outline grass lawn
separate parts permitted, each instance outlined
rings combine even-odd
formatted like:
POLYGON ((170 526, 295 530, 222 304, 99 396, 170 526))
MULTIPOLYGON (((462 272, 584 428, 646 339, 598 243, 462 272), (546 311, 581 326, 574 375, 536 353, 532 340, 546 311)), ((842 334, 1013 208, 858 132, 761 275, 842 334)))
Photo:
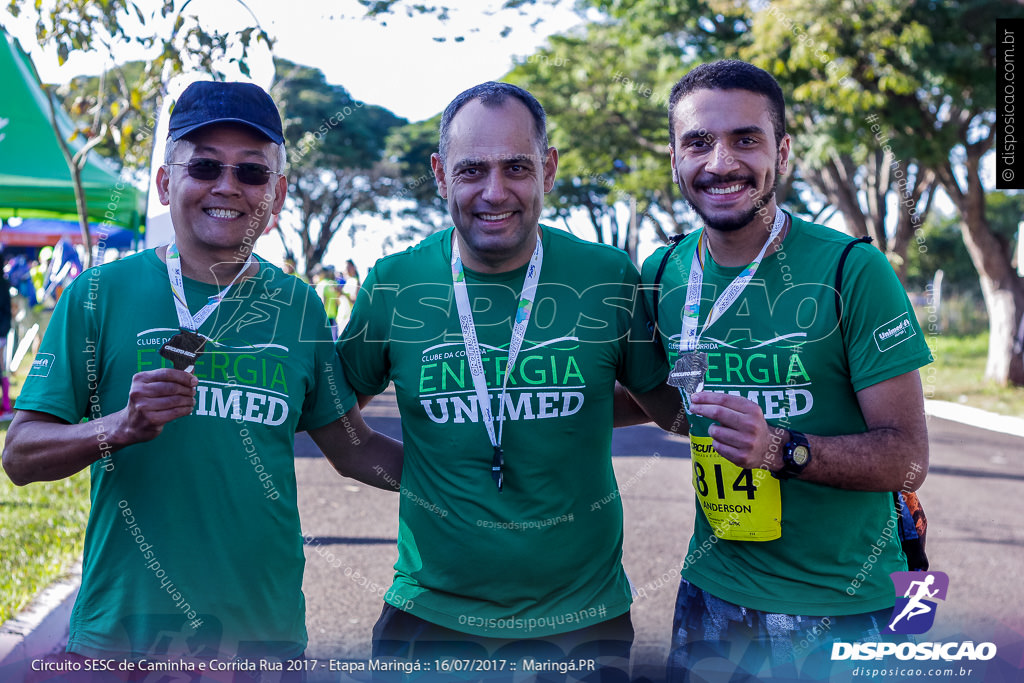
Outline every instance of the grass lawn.
MULTIPOLYGON (((35 483, 18 488, 4 474, 0 474, 0 625, 27 605, 36 593, 64 574, 81 557, 89 505, 89 475, 87 469, 71 478, 56 482, 35 483)), ((27 357, 12 380, 12 396, 16 396, 32 359, 27 357)), ((6 436, 8 422, 0 422, 0 445, 6 436)))
MULTIPOLYGON (((89 505, 89 471, 83 471, 71 478, 56 482, 34 483, 24 487, 16 487, 6 476, 0 477, 0 623, 5 622, 26 605, 37 592, 66 573, 69 567, 81 556, 89 505)), ((6 424, 2 432, 6 436, 6 424)))
POLYGON ((959 338, 942 335, 935 337, 932 346, 935 363, 921 369, 925 398, 954 402, 1001 414, 1017 416, 1024 415, 1024 387, 1003 387, 983 379, 987 355, 988 333, 959 338))

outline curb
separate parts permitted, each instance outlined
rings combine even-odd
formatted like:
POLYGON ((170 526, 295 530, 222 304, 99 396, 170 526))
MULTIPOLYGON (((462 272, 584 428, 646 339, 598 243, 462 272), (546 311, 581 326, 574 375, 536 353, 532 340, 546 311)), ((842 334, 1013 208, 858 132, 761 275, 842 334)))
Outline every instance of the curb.
POLYGON ((930 416, 961 423, 991 431, 994 431, 1024 438, 1024 418, 1002 415, 985 411, 977 408, 956 403, 925 399, 925 413, 930 416))
POLYGON ((0 672, 16 667, 23 666, 32 660, 61 651, 67 640, 69 629, 70 614, 79 590, 81 578, 81 562, 76 562, 67 575, 46 588, 19 614, 0 626, 0 672))

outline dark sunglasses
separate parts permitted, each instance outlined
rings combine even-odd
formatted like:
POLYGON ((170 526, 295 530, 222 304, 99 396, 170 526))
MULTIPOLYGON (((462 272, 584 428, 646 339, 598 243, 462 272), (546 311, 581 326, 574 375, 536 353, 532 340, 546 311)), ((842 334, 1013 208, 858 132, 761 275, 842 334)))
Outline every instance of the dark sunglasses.
POLYGON ((244 184, 256 186, 265 185, 269 180, 271 175, 281 175, 264 165, 256 163, 243 163, 236 165, 226 164, 214 159, 204 158, 196 158, 186 162, 175 162, 167 163, 168 166, 184 166, 189 176, 194 179, 202 181, 213 181, 218 179, 225 168, 233 169, 237 180, 244 184))

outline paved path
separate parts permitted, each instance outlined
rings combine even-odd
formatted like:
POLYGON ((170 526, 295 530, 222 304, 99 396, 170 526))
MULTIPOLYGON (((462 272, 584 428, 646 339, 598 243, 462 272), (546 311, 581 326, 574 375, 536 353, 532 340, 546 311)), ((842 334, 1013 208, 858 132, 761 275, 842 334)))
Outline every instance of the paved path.
MULTIPOLYGON (((1024 439, 935 418, 930 418, 931 472, 921 494, 930 523, 928 551, 933 567, 950 575, 950 592, 926 638, 934 640, 959 636, 979 642, 995 634, 1024 633, 1024 583, 1016 579, 1024 564, 1024 487, 1024 439)), ((369 653, 371 629, 381 609, 383 593, 390 584, 395 559, 398 497, 338 477, 308 439, 301 435, 297 446, 300 507, 305 533, 316 537, 307 544, 306 594, 308 599, 309 657, 365 660, 369 653)), ((652 425, 616 430, 614 442, 614 464, 622 494, 625 518, 624 564, 632 582, 646 594, 635 602, 632 615, 635 628, 634 677, 659 678, 666 654, 679 568, 692 526, 694 512, 685 439, 671 437, 652 425)), ((373 428, 401 438, 400 420, 392 396, 375 398, 364 413, 373 428)), ((339 680, 338 674, 322 674, 313 680, 339 680)))

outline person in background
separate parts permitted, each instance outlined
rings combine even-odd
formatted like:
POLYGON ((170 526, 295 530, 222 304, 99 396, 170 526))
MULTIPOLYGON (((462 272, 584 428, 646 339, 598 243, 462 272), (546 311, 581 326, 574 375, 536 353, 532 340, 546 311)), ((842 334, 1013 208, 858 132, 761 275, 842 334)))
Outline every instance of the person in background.
POLYGON ((361 284, 357 269, 354 262, 350 259, 345 264, 345 275, 338 275, 339 294, 337 320, 337 330, 344 330, 351 316, 352 308, 355 304, 361 284))
POLYGON ((338 339, 338 321, 339 299, 341 298, 340 289, 336 279, 336 274, 333 266, 325 265, 318 268, 314 275, 314 284, 315 290, 322 302, 331 328, 333 339, 338 339))

